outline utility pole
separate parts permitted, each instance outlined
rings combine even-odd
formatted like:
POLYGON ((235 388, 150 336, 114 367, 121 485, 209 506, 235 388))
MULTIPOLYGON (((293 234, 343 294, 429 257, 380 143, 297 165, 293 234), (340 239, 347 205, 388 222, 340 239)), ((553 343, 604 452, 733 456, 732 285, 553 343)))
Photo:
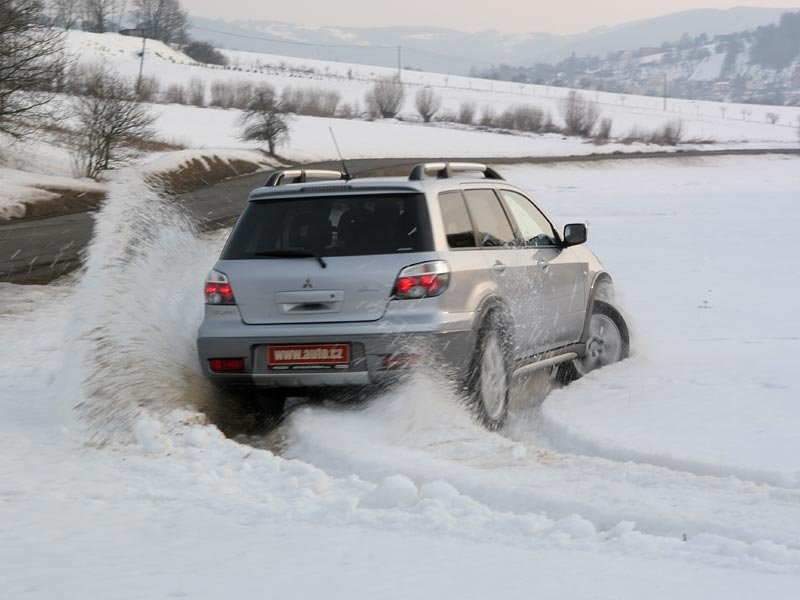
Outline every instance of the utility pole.
POLYGON ((146 36, 143 32, 142 39, 142 46, 140 59, 139 72, 137 81, 136 86, 136 95, 139 95, 142 77, 143 71, 143 65, 145 53, 146 43, 146 36))
POLYGON ((402 46, 398 44, 397 49, 397 75, 398 81, 401 81, 402 67, 402 46))
POLYGON ((665 72, 663 82, 663 111, 667 111, 667 75, 665 72))

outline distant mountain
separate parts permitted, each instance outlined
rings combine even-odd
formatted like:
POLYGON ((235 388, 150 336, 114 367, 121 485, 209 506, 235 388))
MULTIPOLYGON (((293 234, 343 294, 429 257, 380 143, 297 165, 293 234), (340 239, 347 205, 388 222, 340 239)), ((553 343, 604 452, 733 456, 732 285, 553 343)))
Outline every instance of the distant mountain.
POLYGON ((220 47, 266 53, 386 66, 397 65, 397 46, 402 46, 402 66, 449 73, 467 73, 471 67, 483 68, 495 64, 531 65, 537 62, 556 62, 574 53, 603 55, 611 51, 635 49, 644 46, 656 46, 687 34, 694 37, 703 33, 712 36, 730 33, 776 22, 782 13, 792 9, 738 7, 726 10, 710 9, 694 10, 592 30, 581 34, 562 36, 546 33, 506 34, 491 30, 470 33, 441 27, 405 26, 372 28, 314 27, 275 21, 239 20, 230 22, 192 17, 190 33, 194 38, 208 41, 220 47))
POLYGON ((777 24, 764 25, 734 33, 692 36, 685 33, 677 39, 654 46, 642 46, 636 49, 610 52, 604 57, 593 55, 573 55, 554 63, 538 63, 532 66, 500 65, 477 70, 476 75, 483 78, 597 90, 625 94, 662 95, 666 85, 669 96, 705 100, 800 106, 800 11, 783 13, 777 24))

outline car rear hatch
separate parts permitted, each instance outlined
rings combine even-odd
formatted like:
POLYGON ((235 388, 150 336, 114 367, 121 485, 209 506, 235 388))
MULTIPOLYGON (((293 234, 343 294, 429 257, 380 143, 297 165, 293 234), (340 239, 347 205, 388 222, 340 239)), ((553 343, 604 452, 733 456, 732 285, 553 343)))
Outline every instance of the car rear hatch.
POLYGON ((310 196, 274 197, 250 201, 233 231, 216 268, 227 275, 234 292, 243 321, 248 324, 275 324, 374 321, 382 317, 390 300, 396 276, 403 267, 418 261, 413 255, 432 251, 432 241, 424 195, 410 191, 354 192, 310 196))

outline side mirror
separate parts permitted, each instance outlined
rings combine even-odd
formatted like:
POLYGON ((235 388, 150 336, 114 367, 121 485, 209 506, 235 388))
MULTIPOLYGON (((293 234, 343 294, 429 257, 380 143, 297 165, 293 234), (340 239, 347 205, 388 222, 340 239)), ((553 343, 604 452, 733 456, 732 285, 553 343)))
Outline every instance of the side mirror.
POLYGON ((578 245, 585 243, 587 240, 587 228, 585 224, 579 223, 572 223, 574 224, 569 224, 564 227, 563 246, 566 247, 578 245))

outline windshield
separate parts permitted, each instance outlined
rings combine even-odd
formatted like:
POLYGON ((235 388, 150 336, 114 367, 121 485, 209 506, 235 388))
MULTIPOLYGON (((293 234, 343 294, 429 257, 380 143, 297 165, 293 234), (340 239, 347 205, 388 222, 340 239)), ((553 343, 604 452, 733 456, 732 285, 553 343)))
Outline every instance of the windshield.
POLYGON ((288 251, 305 251, 310 256, 347 256, 415 252, 432 250, 432 239, 426 211, 424 195, 416 193, 383 193, 376 194, 270 199, 249 202, 237 224, 222 254, 222 260, 288 256, 288 251))

